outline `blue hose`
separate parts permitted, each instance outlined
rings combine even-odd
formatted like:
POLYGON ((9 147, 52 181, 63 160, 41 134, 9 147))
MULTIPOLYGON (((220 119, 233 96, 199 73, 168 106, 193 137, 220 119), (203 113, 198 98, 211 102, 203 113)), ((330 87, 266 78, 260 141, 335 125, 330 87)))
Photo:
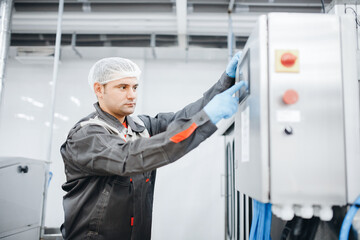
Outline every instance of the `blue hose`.
POLYGON ((49 177, 47 185, 48 188, 49 186, 49 185, 53 176, 53 174, 50 170, 49 173, 49 177))
POLYGON ((358 211, 360 204, 360 196, 359 196, 354 203, 350 208, 345 217, 343 221, 342 226, 340 231, 339 240, 347 240, 349 235, 350 230, 354 216, 355 216, 357 211, 358 211))
POLYGON ((265 203, 258 202, 257 200, 253 200, 253 216, 250 233, 249 239, 252 240, 271 240, 270 232, 271 230, 271 220, 272 216, 271 209, 271 204, 269 203, 265 204, 265 203))

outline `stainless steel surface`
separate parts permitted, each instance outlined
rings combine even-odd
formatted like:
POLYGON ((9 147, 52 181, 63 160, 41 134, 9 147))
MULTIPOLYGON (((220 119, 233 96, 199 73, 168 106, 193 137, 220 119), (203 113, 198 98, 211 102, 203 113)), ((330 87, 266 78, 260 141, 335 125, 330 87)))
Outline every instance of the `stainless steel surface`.
MULTIPOLYGON (((249 79, 250 94, 239 107, 238 111, 235 117, 235 140, 236 144, 235 149, 236 183, 236 187, 240 192, 245 193, 251 197, 263 202, 269 202, 269 166, 268 133, 268 79, 267 68, 268 64, 267 49, 267 21, 266 16, 261 16, 258 21, 256 27, 251 34, 242 54, 242 58, 239 62, 239 67, 243 60, 247 61, 245 57, 248 55, 251 67, 248 75, 249 79)), ((236 75, 237 82, 239 80, 239 71, 236 75)))
MULTIPOLYGON (((329 14, 334 14, 340 16, 346 15, 350 16, 353 20, 354 25, 356 21, 358 23, 359 23, 358 12, 359 14, 360 6, 360 2, 356 0, 334 0, 326 7, 327 11, 325 11, 329 14)), ((356 45, 356 49, 359 50, 360 42, 360 32, 357 26, 353 26, 356 28, 351 29, 356 31, 356 40, 357 38, 356 45)))
POLYGON ((244 48, 242 58, 239 62, 236 80, 248 81, 250 93, 243 95, 245 99, 241 101, 235 119, 235 149, 236 189, 260 201, 273 203, 273 212, 284 219, 291 219, 295 214, 305 218, 315 215, 324 220, 330 220, 332 216, 331 206, 351 203, 360 193, 360 125, 359 89, 357 79, 356 36, 353 18, 346 16, 310 14, 272 13, 260 18, 244 48), (290 52, 296 61, 292 67, 284 67, 285 63, 281 63, 281 57, 290 52), (290 102, 286 97, 286 93, 293 97, 290 102))
POLYGON ((225 154, 226 152, 225 160, 226 182, 225 205, 226 211, 225 209, 226 214, 225 225, 225 240, 235 240, 236 228, 236 216, 237 211, 236 206, 236 191, 234 185, 235 178, 234 173, 234 133, 233 126, 230 126, 225 136, 225 154))
POLYGON ((360 86, 360 50, 357 50, 357 76, 359 83, 359 88, 360 86))
POLYGON ((252 210, 252 208, 250 208, 250 203, 253 200, 249 198, 249 197, 244 194, 245 198, 245 231, 244 229, 245 235, 244 240, 249 240, 250 232, 250 224, 251 226, 250 219, 250 209, 252 210))
POLYGON ((248 240, 250 230, 250 226, 252 217, 252 201, 249 197, 242 193, 236 190, 235 185, 235 172, 236 164, 234 160, 235 148, 235 138, 234 125, 230 125, 223 134, 225 136, 226 166, 226 204, 225 202, 226 210, 226 215, 225 240, 248 240))
POLYGON ((29 229, 22 232, 18 232, 15 234, 8 236, 7 236, 3 238, 0 237, 0 239, 5 240, 39 240, 39 229, 37 228, 31 228, 33 229, 29 229))
POLYGON ((1 214, 0 223, 0 238, 13 236, 8 239, 24 239, 26 238, 16 237, 21 235, 16 235, 22 232, 29 231, 26 239, 39 239, 41 214, 43 201, 45 174, 45 162, 37 160, 22 158, 8 158, 2 157, 0 160, 0 189, 1 193, 0 198, 0 210, 1 214), (32 233, 36 230, 31 230, 36 228, 37 238, 32 238, 32 233))
POLYGON ((0 106, 1 106, 3 98, 3 94, 5 75, 6 66, 6 62, 8 55, 8 49, 10 44, 11 30, 12 11, 13 1, 11 0, 2 0, 0 3, 1 20, 0 39, 0 106))
POLYGON ((239 235, 238 239, 243 240, 247 240, 248 236, 246 233, 247 231, 246 227, 244 223, 246 223, 246 215, 243 213, 246 212, 246 202, 245 195, 242 193, 240 193, 239 196, 240 200, 239 198, 240 205, 239 210, 238 212, 240 216, 239 217, 239 223, 238 221, 239 230, 240 230, 238 234, 239 235))
POLYGON ((360 112, 359 100, 360 100, 358 88, 358 80, 357 78, 359 69, 357 68, 356 33, 354 30, 356 29, 355 23, 352 16, 342 16, 340 19, 342 50, 342 65, 343 69, 342 73, 343 77, 344 105, 345 126, 346 158, 346 171, 347 193, 347 202, 352 204, 360 194, 360 176, 359 172, 360 168, 360 112))
POLYGON ((269 105, 270 147, 270 178, 271 202, 275 204, 311 204, 344 205, 346 201, 345 192, 345 150, 342 81, 339 16, 315 14, 268 14, 269 42, 269 105), (300 69, 298 73, 275 72, 275 50, 299 50, 298 60, 300 69), (283 104, 282 95, 289 89, 294 89, 299 95, 299 100, 294 104, 283 104), (294 134, 290 135, 283 134, 284 128, 288 125, 292 126, 294 134), (285 120, 279 118, 280 113, 294 115, 285 120))

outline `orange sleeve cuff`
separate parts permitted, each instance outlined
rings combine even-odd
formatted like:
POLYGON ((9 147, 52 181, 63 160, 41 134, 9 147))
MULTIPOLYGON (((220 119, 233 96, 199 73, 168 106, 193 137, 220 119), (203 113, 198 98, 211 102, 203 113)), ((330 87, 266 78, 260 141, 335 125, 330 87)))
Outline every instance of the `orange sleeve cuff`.
POLYGON ((178 133, 169 139, 173 142, 176 143, 178 143, 186 139, 194 132, 197 127, 196 123, 192 123, 192 125, 190 127, 183 131, 178 133))

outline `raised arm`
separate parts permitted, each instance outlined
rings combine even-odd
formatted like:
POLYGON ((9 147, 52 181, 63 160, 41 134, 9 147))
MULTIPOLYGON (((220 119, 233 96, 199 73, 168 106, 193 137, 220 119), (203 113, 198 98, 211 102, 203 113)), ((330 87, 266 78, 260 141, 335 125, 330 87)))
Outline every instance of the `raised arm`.
POLYGON ((234 85, 235 79, 235 74, 238 61, 241 55, 241 52, 237 52, 231 60, 227 66, 226 70, 221 76, 219 80, 208 90, 203 94, 203 97, 194 102, 189 104, 182 109, 174 113, 160 113, 154 117, 144 116, 139 116, 144 122, 151 135, 154 135, 162 132, 166 130, 167 126, 173 121, 180 118, 189 118, 196 114, 204 108, 214 96, 226 90, 230 87, 234 85))

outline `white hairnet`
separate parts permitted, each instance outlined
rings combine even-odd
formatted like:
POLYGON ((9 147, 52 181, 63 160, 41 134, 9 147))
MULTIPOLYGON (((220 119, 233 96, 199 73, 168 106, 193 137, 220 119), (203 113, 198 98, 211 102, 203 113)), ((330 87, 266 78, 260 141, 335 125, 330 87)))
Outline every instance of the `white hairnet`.
POLYGON ((139 78, 141 73, 140 69, 135 63, 128 59, 117 57, 112 57, 110 58, 104 58, 98 61, 94 64, 90 70, 88 77, 88 82, 92 90, 95 82, 99 82, 101 84, 105 84, 112 81, 128 77, 134 77, 139 78))

